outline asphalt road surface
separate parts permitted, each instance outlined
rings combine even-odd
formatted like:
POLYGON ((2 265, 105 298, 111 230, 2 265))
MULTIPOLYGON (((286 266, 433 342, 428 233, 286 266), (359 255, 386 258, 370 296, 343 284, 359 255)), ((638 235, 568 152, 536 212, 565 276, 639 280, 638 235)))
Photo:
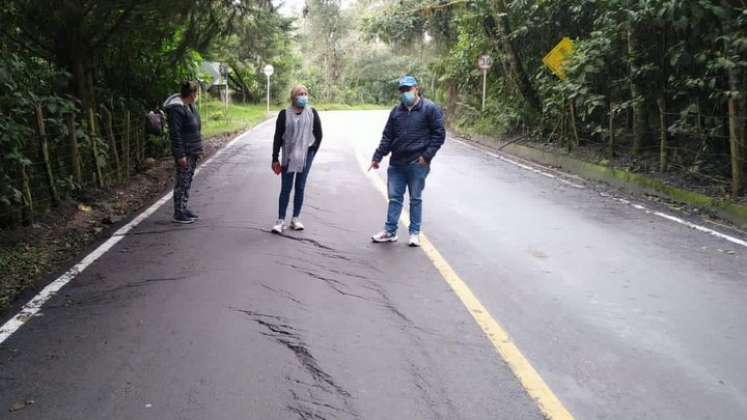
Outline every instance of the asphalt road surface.
MULTIPOLYGON (((170 202, 146 219, 45 304, 41 312, 0 345, 0 419, 370 419, 375 420, 542 419, 540 406, 487 334, 424 249, 407 248, 405 228, 398 244, 374 245, 368 237, 383 226, 387 202, 364 168, 380 136, 387 112, 322 112, 325 138, 310 175, 302 220, 308 229, 279 236, 268 233, 275 217, 280 180, 269 170, 273 124, 261 125, 206 165, 196 179, 192 197, 202 220, 191 226, 170 224, 170 202)), ((546 176, 450 139, 434 161, 424 196, 424 231, 434 247, 504 331, 550 392, 577 419, 747 419, 747 248, 635 208, 575 178, 546 176)))

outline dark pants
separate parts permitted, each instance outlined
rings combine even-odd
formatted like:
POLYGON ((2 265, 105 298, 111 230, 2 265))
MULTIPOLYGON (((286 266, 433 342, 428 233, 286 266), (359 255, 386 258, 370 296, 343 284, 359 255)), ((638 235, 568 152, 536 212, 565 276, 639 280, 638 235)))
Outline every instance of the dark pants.
POLYGON ((174 202, 174 215, 178 217, 184 215, 184 213, 188 208, 188 203, 190 192, 192 182, 197 165, 199 155, 189 155, 187 158, 187 167, 184 168, 176 162, 176 178, 173 196, 174 202))
POLYGON ((315 155, 315 151, 309 151, 306 160, 304 171, 299 173, 288 173, 284 167, 281 176, 282 181, 279 202, 279 219, 285 219, 287 210, 289 203, 291 190, 295 187, 293 217, 298 217, 301 211, 304 199, 304 192, 307 179, 315 155))

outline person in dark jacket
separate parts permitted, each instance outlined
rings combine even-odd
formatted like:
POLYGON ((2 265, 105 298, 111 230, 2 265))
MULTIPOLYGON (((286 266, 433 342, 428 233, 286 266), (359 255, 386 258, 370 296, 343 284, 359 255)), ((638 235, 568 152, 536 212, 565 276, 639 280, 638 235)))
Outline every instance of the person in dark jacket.
POLYGON ((280 111, 277 119, 274 138, 272 157, 272 169, 276 175, 281 175, 281 190, 279 198, 279 207, 278 218, 272 228, 272 232, 280 234, 283 230, 291 191, 295 186, 293 216, 290 225, 291 229, 298 230, 303 230, 304 226, 299 219, 303 203, 306 183, 313 161, 322 141, 322 128, 320 119, 316 110, 308 105, 308 89, 302 85, 298 85, 291 90, 290 100, 291 104, 287 109, 280 111), (282 159, 278 158, 282 149, 282 159))
POLYGON ((377 243, 394 242, 398 240, 397 232, 399 219, 402 209, 405 190, 409 190, 410 200, 409 246, 420 246, 420 234, 422 217, 422 193, 425 187, 425 180, 430 171, 430 164, 445 140, 445 131, 441 109, 433 102, 421 96, 416 78, 408 75, 399 80, 400 104, 391 111, 379 145, 373 156, 370 169, 378 169, 384 156, 391 153, 387 174, 388 178, 388 212, 384 230, 372 236, 372 240, 377 243))
POLYGON ((172 95, 165 101, 163 107, 167 113, 172 152, 176 165, 176 180, 173 194, 174 204, 174 211, 173 222, 185 224, 193 223, 199 217, 189 208, 188 204, 191 186, 197 164, 203 150, 201 131, 201 122, 199 114, 194 104, 196 99, 198 88, 197 82, 184 80, 181 84, 181 93, 172 95))

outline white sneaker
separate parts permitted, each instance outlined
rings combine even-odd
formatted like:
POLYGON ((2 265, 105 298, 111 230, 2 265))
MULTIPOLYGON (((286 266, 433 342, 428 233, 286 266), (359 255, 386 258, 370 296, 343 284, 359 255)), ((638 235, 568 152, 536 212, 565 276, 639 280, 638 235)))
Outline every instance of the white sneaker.
POLYGON ((275 224, 272 228, 272 232, 277 234, 281 234, 283 232, 284 224, 284 220, 280 219, 278 219, 275 223, 275 224))
POLYGON ((293 217, 290 226, 291 229, 299 231, 304 230, 304 226, 297 217, 293 217))
POLYGON ((409 243, 408 243, 410 247, 420 247, 420 236, 417 232, 416 234, 410 234, 409 241, 409 243))
POLYGON ((372 241, 378 243, 396 242, 398 240, 398 236, 395 234, 391 234, 388 232, 384 230, 372 236, 372 241))

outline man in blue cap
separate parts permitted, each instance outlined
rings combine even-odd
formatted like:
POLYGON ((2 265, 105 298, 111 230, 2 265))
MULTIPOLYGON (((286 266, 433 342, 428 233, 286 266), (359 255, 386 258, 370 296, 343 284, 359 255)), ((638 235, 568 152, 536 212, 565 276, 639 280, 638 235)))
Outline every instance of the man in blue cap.
POLYGON ((421 96, 417 81, 414 76, 406 75, 399 80, 400 104, 391 111, 379 145, 373 156, 370 169, 378 169, 384 156, 391 153, 387 174, 388 178, 388 197, 389 201, 387 219, 384 230, 372 236, 373 241, 379 243, 397 242, 398 221, 402 210, 405 190, 409 190, 410 202, 410 234, 409 245, 415 247, 420 246, 420 233, 422 217, 422 192, 425 187, 425 181, 430 169, 430 163, 445 140, 445 131, 441 109, 433 102, 421 96))

